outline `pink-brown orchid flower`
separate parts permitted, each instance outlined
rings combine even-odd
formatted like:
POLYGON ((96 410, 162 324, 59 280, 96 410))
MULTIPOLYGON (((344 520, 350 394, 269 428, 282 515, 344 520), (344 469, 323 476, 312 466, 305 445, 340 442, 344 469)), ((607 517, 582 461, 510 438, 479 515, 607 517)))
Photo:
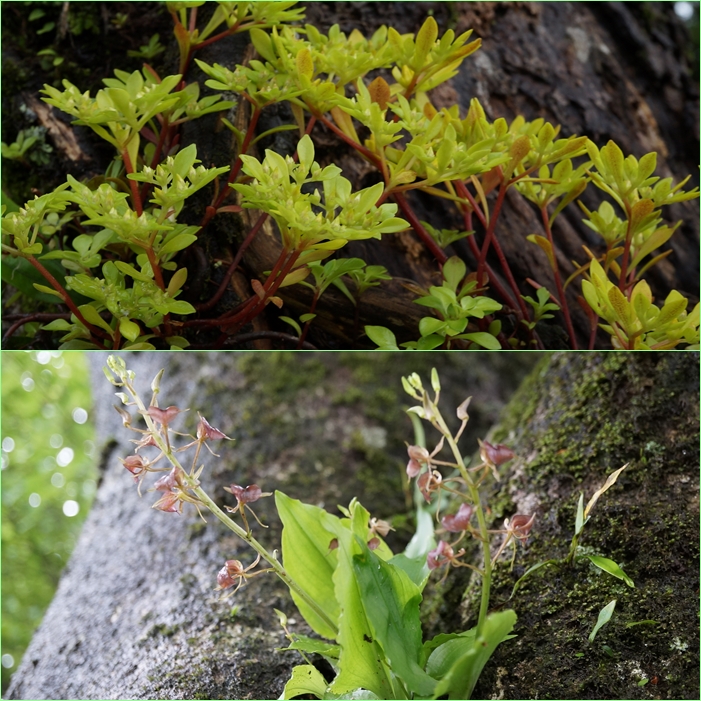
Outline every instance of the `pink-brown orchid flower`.
POLYGON ((248 533, 250 533, 250 528, 246 519, 245 510, 247 508, 262 527, 267 528, 258 518, 255 513, 248 504, 252 503, 263 497, 269 496, 273 493, 262 492, 261 488, 255 484, 244 487, 233 484, 229 487, 224 487, 224 490, 234 495, 237 500, 237 507, 224 506, 226 510, 232 513, 240 512, 245 527, 248 533))
POLYGON ((409 456, 409 460, 407 465, 406 472, 410 479, 419 475, 424 466, 430 467, 434 464, 446 464, 434 460, 435 455, 439 453, 443 446, 445 438, 442 436, 435 449, 430 454, 425 447, 415 445, 407 445, 407 451, 409 456))
POLYGON ((442 525, 447 531, 456 533, 466 531, 469 527, 469 522, 474 512, 473 506, 467 503, 462 503, 457 513, 453 515, 444 516, 441 520, 442 525))
POLYGON ((257 566, 261 558, 260 553, 252 564, 244 568, 240 560, 227 560, 224 565, 217 574, 217 581, 218 585, 216 591, 228 589, 236 585, 236 587, 229 595, 229 596, 236 592, 243 584, 246 579, 268 571, 267 569, 254 573, 249 574, 250 570, 257 566))
MULTIPOLYGON (((504 533, 505 537, 496 554, 492 559, 492 564, 494 564, 508 543, 514 540, 518 540, 525 545, 535 519, 536 513, 530 515, 516 514, 511 519, 507 518, 504 521, 504 529, 488 532, 493 533, 504 533)), ((516 553, 515 542, 514 544, 514 554, 512 560, 512 565, 516 553)))
POLYGON ((480 456, 482 463, 470 469, 472 471, 485 470, 480 480, 485 476, 487 470, 491 470, 494 477, 497 481, 501 478, 497 468, 515 457, 515 454, 504 444, 493 445, 488 442, 478 439, 480 450, 480 456))
POLYGON ((443 480, 441 473, 437 470, 431 468, 430 470, 421 474, 418 478, 417 485, 422 494, 427 502, 431 503, 431 494, 439 489, 443 480))
POLYGON ((138 485, 137 489, 140 495, 140 491, 141 483, 146 475, 150 472, 160 471, 158 468, 153 469, 153 465, 163 457, 163 452, 152 461, 148 461, 141 456, 136 454, 130 455, 123 459, 119 458, 124 467, 134 476, 134 480, 138 485))
POLYGON ((465 551, 462 547, 456 554, 451 545, 445 541, 441 540, 435 549, 429 552, 427 556, 427 564, 430 571, 445 566, 460 566, 464 564, 458 561, 458 558, 464 555, 465 551))
POLYGON ((197 436, 196 440, 184 446, 180 450, 185 450, 189 448, 193 445, 197 446, 195 455, 193 459, 193 468, 197 463, 202 445, 204 445, 213 457, 220 457, 207 445, 207 441, 214 440, 234 440, 215 427, 211 426, 204 416, 198 413, 199 419, 196 432, 197 436))

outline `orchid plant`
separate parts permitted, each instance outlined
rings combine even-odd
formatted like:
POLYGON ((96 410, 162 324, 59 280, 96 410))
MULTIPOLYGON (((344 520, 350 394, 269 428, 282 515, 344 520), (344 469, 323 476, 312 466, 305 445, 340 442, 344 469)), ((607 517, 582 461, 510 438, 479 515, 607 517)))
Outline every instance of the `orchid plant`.
POLYGON ((515 457, 507 446, 480 442, 480 461, 472 468, 457 446, 468 421, 469 398, 456 409, 461 428, 453 435, 439 410, 440 382, 435 368, 431 376, 432 398, 416 374, 403 378, 404 388, 419 404, 408 412, 429 422, 441 435, 433 450, 426 449, 418 429, 416 444, 408 446, 407 476, 415 482, 417 497, 417 531, 403 553, 394 554, 384 539, 392 528, 388 522, 374 517, 355 498, 336 515, 275 490, 274 497, 282 525, 282 561, 253 535, 254 526, 264 527, 252 508, 257 500, 274 495, 257 485, 231 485, 223 489, 236 499, 236 505, 220 508, 201 486, 203 446, 213 458, 212 442, 232 439, 199 415, 194 436, 173 430, 172 425, 184 411, 176 406, 158 407, 162 371, 153 379, 151 401, 146 405, 135 387, 135 375, 120 357, 109 356, 105 373, 123 404, 117 407, 125 427, 138 434, 133 454, 121 460, 139 488, 151 473, 159 476, 150 490, 160 493, 152 508, 165 513, 181 513, 185 504, 193 504, 202 518, 207 510, 256 552, 249 565, 237 559, 226 560, 214 578, 217 590, 232 596, 250 579, 273 572, 287 585, 298 610, 316 637, 290 632, 286 615, 277 612, 290 641, 288 649, 298 651, 307 662, 294 668, 283 695, 288 699, 305 693, 320 699, 353 698, 405 699, 422 698, 469 698, 482 669, 497 646, 509 638, 517 617, 511 609, 489 613, 491 577, 507 545, 528 540, 536 515, 517 514, 505 520, 502 528, 490 529, 479 487, 488 476, 499 477, 498 467, 515 457), (482 581, 482 593, 475 627, 422 641, 420 618, 421 593, 434 571, 446 577, 451 567, 469 567, 482 581), (425 504, 446 502, 448 495, 455 513, 442 515, 437 531, 425 504), (330 684, 308 658, 313 652, 327 659, 337 674, 330 684), (474 561, 470 539, 479 544, 481 557, 474 561), (452 457, 444 461, 440 452, 447 445, 452 457), (187 466, 180 457, 187 452, 193 453, 187 466), (441 470, 454 471, 445 478, 441 470))

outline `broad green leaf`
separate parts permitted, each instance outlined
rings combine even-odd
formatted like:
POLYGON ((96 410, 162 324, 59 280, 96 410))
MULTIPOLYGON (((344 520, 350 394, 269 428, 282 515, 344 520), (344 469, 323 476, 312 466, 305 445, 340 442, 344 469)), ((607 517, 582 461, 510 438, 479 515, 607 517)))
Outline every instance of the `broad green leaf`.
MULTIPOLYGON (((435 697, 443 696, 447 694, 449 699, 469 699, 475 685, 484 666, 498 645, 508 637, 517 619, 516 613, 512 609, 491 614, 486 618, 482 634, 474 640, 456 660, 440 680, 434 692, 435 697)), ((437 648, 432 654, 436 654, 441 649, 437 648)))
POLYGON ((589 642, 593 642, 597 633, 604 625, 608 623, 612 616, 616 605, 616 600, 614 599, 600 611, 597 622, 588 638, 589 642))
POLYGON ((286 684, 283 693, 282 699, 291 699, 304 694, 311 694, 319 699, 323 699, 328 685, 322 674, 313 665, 298 665, 292 669, 292 675, 290 679, 286 684))
MULTIPOLYGON (((36 299, 42 302, 53 304, 63 303, 63 298, 55 295, 56 291, 51 288, 51 293, 38 292, 33 283, 44 284, 46 280, 41 273, 24 258, 20 257, 3 256, 0 269, 2 280, 6 283, 15 287, 24 295, 32 299, 36 299)), ((42 264, 61 284, 65 284, 65 267, 54 261, 45 261, 42 256, 42 264)))
POLYGON ((351 520, 346 519, 342 521, 324 512, 324 526, 333 531, 338 541, 338 548, 333 552, 338 553, 338 564, 333 575, 335 595, 342 612, 339 618, 339 632, 336 641, 342 646, 338 666, 338 674, 330 688, 335 693, 340 694, 360 688, 368 689, 382 699, 396 698, 392 685, 389 670, 383 662, 384 656, 378 641, 374 639, 372 629, 366 615, 358 582, 355 576, 353 565, 353 556, 363 554, 356 535, 362 540, 367 538, 369 514, 358 502, 352 501, 350 507, 351 520))
POLYGON ((353 569, 359 585, 362 603, 374 636, 380 643, 394 673, 413 691, 423 697, 431 695, 436 683, 419 665, 422 642, 421 624, 419 618, 420 591, 403 570, 381 560, 361 542, 362 553, 353 557, 353 569))
MULTIPOLYGON (((337 623, 340 613, 339 603, 336 598, 332 579, 338 558, 338 552, 329 548, 335 534, 329 532, 322 523, 338 519, 318 507, 306 504, 288 497, 281 492, 275 491, 276 506, 283 524, 282 541, 283 563, 287 572, 292 578, 323 610, 332 622, 337 623)), ((336 632, 302 599, 292 590, 292 597, 300 612, 315 632, 326 638, 332 639, 336 637, 336 632)))
POLYGON ((473 647, 476 633, 476 627, 462 633, 446 634, 440 634, 430 641, 424 644, 424 648, 428 655, 426 666, 426 672, 436 679, 442 679, 450 670, 456 662, 460 658, 473 647))
POLYGON ((605 557, 593 555, 585 555, 595 566, 622 580, 630 587, 634 588, 634 582, 622 569, 616 562, 605 557))

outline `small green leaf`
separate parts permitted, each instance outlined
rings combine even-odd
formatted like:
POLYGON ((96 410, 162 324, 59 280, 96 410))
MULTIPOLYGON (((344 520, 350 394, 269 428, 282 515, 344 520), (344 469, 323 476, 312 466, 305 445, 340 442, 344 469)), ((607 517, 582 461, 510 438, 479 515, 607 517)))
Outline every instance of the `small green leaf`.
POLYGON ((657 625, 658 623, 659 622, 653 620, 647 619, 648 620, 644 620, 631 622, 626 623, 625 626, 627 628, 633 627, 639 625, 657 625))
POLYGON ((305 134, 299 142, 297 148, 300 166, 303 166, 304 172, 308 172, 313 164, 315 152, 313 143, 309 135, 305 134))
POLYGON ((159 256, 166 253, 173 253, 185 249, 197 240, 197 236, 190 234, 178 234, 158 249, 159 256))
POLYGON ((501 345, 498 339, 490 333, 484 332, 475 332, 461 335, 460 337, 469 340, 478 345, 489 350, 501 350, 501 345))
POLYGON ((412 61, 412 68, 418 72, 424 65, 428 56, 436 41, 438 33, 438 26, 436 20, 430 15, 425 21, 416 36, 414 55, 412 61))
POLYGON ((119 329, 122 336, 133 342, 138 338, 141 332, 140 327, 136 323, 125 317, 119 319, 119 329))
POLYGON ((385 327, 377 326, 365 326, 365 331, 369 339, 377 345, 379 349, 386 350, 399 350, 394 333, 385 327))
POLYGON ((589 642, 592 643, 599 629, 609 622, 613 614, 616 604, 616 600, 614 599, 600 611, 597 622, 588 638, 589 642))
POLYGON ((185 301, 181 300, 172 300, 168 302, 168 312, 176 314, 183 315, 195 313, 195 308, 189 303, 185 301))
POLYGON ((604 557, 593 555, 585 555, 595 566, 624 581, 629 587, 634 588, 634 582, 621 568, 616 562, 604 557))
POLYGON ((576 536, 580 534, 583 528, 585 522, 584 517, 583 502, 584 494, 580 492, 580 496, 577 507, 576 516, 575 531, 574 535, 576 536))
POLYGON ((458 286, 465 276, 466 272, 466 267, 464 262, 457 256, 451 256, 445 263, 443 267, 443 276, 447 284, 454 292, 457 291, 458 286))

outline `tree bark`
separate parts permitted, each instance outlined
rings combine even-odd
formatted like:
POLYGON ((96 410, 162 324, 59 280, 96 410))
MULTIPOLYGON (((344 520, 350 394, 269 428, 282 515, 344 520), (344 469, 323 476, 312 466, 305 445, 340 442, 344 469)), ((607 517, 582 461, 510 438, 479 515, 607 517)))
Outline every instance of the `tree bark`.
MULTIPOLYGON (((274 650, 287 644, 273 608, 287 612, 293 632, 308 632, 283 583, 271 575, 257 577, 225 602, 214 591, 217 573, 227 559, 253 560, 250 550, 209 514, 205 525, 190 506, 179 516, 150 509, 157 497, 144 486, 139 500, 132 478, 117 460, 133 452, 132 437, 113 408, 113 389, 101 373, 107 354, 93 352, 90 356, 95 403, 96 434, 102 446, 103 473, 96 499, 53 601, 7 690, 7 698, 37 699, 120 698, 278 698, 298 657, 274 650)), ((198 411, 238 443, 216 445, 220 460, 201 454, 206 467, 200 480, 217 503, 235 504, 221 488, 226 485, 258 483, 265 491, 281 490, 295 498, 334 510, 356 496, 379 519, 409 512, 403 480, 406 452, 404 441, 412 441, 412 426, 402 410, 411 402, 402 390, 400 377, 418 371, 426 378, 433 364, 441 370, 447 403, 457 406, 468 394, 474 395, 469 441, 486 432, 536 356, 513 358, 498 354, 252 354, 242 353, 188 354, 126 353, 126 363, 137 372, 137 385, 148 403, 150 382, 160 368, 166 368, 159 404, 191 408, 174 428, 194 432, 198 411)), ((271 549, 280 544, 280 524, 271 498, 256 502, 256 513, 270 529, 253 528, 256 535, 271 549)), ((395 548, 402 550, 411 534, 399 526, 395 548)))

